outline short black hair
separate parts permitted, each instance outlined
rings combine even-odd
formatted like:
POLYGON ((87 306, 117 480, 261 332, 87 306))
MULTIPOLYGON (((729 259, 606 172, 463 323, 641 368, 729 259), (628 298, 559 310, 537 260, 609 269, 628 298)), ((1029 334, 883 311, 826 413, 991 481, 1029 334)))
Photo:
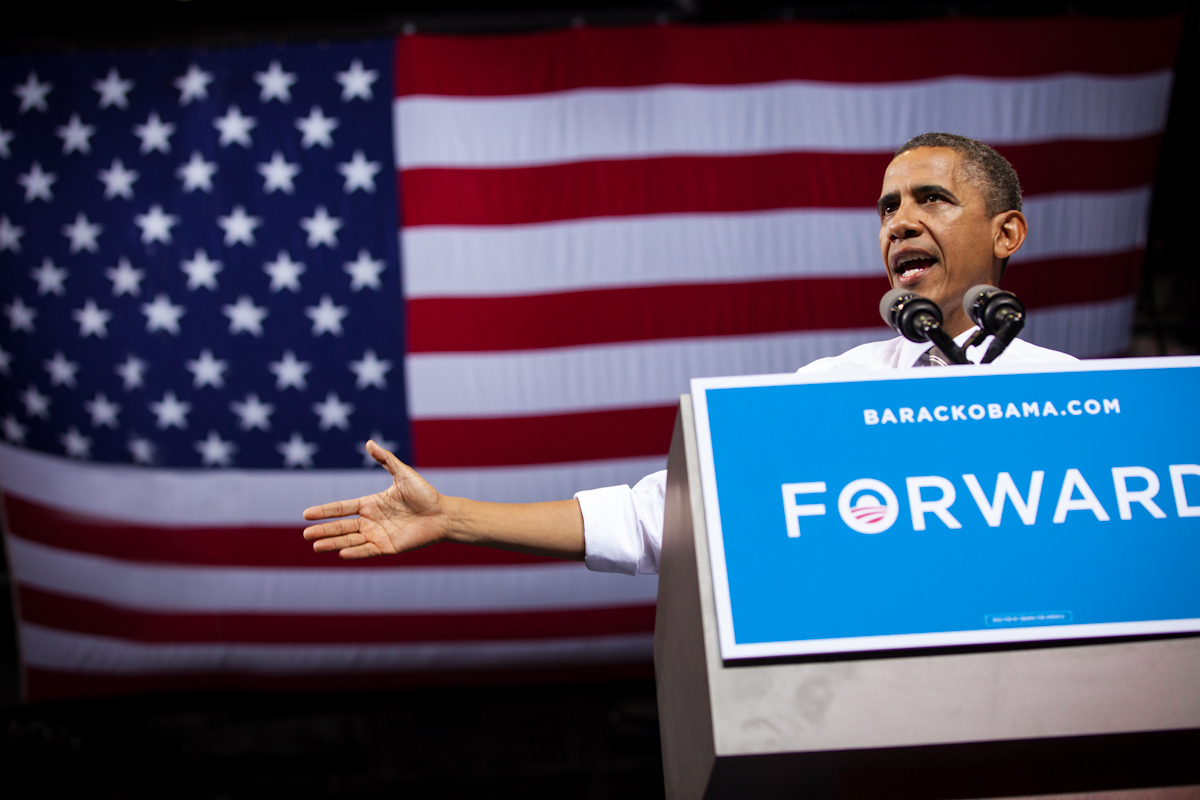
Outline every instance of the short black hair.
POLYGON ((941 132, 930 132, 913 137, 895 152, 895 156, 921 147, 940 147, 953 150, 963 156, 966 162, 966 167, 972 178, 978 181, 985 195, 986 212, 989 217, 1011 210, 1022 211, 1022 195, 1017 173, 1010 163, 993 148, 981 141, 959 135, 941 132))

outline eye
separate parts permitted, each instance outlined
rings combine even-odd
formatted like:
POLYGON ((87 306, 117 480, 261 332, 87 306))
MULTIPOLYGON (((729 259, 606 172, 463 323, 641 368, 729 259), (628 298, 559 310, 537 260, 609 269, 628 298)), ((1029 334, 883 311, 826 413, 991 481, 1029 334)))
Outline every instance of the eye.
POLYGON ((932 202, 938 202, 946 200, 945 196, 939 193, 932 192, 925 195, 923 199, 925 203, 932 202))

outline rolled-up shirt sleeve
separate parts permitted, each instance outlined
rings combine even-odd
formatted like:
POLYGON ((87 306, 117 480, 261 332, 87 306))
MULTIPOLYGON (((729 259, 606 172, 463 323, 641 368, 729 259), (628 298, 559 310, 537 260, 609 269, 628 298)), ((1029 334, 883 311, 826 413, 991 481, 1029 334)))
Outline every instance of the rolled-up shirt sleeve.
POLYGON ((632 488, 626 485, 583 491, 576 494, 584 519, 585 561, 587 568, 594 571, 622 573, 632 575, 639 573, 655 573, 659 572, 665 502, 666 470, 646 476, 632 488))

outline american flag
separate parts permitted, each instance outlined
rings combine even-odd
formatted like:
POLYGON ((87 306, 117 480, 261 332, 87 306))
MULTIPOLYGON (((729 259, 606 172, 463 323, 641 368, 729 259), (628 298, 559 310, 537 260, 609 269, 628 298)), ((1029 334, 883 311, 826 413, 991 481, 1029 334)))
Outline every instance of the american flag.
POLYGON ((385 41, 143 53, 45 55, 0 61, 0 424, 0 469, 11 571, 18 589, 21 651, 31 698, 208 685, 338 685, 486 671, 646 663, 650 654, 656 581, 587 573, 578 565, 443 544, 393 559, 344 564, 314 555, 298 534, 305 505, 383 489, 388 476, 364 463, 361 444, 371 436, 413 464, 443 492, 505 502, 563 498, 582 488, 632 482, 663 465, 676 401, 692 376, 780 372, 889 334, 873 316, 884 288, 873 205, 890 151, 916 132, 948 130, 989 140, 1012 160, 1023 179, 1032 234, 1006 281, 1031 309, 1026 339, 1083 356, 1120 354, 1128 340, 1159 138, 1165 124, 1178 19, 1154 20, 942 21, 877 25, 778 24, 715 28, 582 29, 508 37, 407 36, 385 41), (938 41, 918 58, 899 42, 938 41))

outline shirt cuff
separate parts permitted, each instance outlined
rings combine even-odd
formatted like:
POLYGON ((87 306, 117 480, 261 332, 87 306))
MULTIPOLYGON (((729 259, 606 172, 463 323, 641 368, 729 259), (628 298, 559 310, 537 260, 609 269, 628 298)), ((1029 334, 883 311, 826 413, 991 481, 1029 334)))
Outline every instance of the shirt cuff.
POLYGON ((584 521, 585 551, 585 564, 588 570, 636 575, 642 554, 642 538, 639 534, 632 492, 629 486, 624 485, 577 492, 575 496, 580 505, 584 521))

